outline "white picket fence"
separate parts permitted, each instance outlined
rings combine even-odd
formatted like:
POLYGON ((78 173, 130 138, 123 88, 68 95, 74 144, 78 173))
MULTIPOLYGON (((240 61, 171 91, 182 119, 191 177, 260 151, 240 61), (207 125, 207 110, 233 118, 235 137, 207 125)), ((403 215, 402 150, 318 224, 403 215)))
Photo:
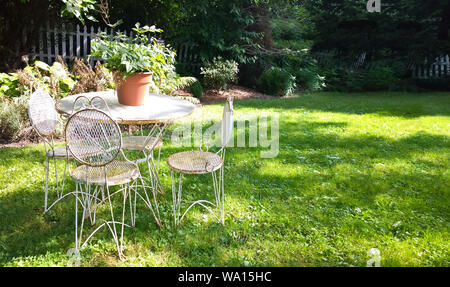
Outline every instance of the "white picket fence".
MULTIPOLYGON (((133 37, 133 31, 126 31, 118 29, 82 26, 76 25, 73 32, 65 23, 51 26, 48 22, 46 26, 39 29, 39 42, 32 48, 31 55, 40 60, 49 64, 55 61, 57 56, 61 56, 64 61, 71 61, 76 57, 86 59, 91 52, 91 42, 97 33, 104 32, 111 35, 117 32, 121 32, 128 36, 133 37)), ((198 58, 195 53, 193 44, 182 44, 177 47, 177 62, 182 65, 198 65, 198 58)), ((91 58, 90 63, 93 67, 96 61, 105 62, 101 59, 91 58)), ((158 41, 164 42, 161 38, 161 33, 158 41)))
POLYGON ((436 57, 435 61, 430 64, 426 62, 422 65, 418 65, 414 66, 413 72, 413 76, 417 78, 425 79, 432 78, 438 78, 448 76, 450 76, 450 59, 449 54, 445 56, 436 57))

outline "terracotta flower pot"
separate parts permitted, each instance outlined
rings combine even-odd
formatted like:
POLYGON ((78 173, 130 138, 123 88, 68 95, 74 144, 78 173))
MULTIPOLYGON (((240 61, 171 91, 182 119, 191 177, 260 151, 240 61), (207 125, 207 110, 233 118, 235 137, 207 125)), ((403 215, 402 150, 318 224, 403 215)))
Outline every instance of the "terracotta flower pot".
POLYGON ((115 75, 116 88, 117 92, 118 98, 119 103, 123 105, 134 106, 139 106, 144 104, 145 98, 148 94, 152 78, 152 72, 146 72, 144 73, 137 73, 124 79, 118 74, 115 75))

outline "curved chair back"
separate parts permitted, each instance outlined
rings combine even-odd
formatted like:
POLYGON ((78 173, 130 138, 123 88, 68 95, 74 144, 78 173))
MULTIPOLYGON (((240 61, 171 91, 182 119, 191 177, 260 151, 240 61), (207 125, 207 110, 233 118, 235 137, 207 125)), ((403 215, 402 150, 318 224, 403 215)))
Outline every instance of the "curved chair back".
POLYGON ((65 132, 66 143, 67 147, 75 159, 80 162, 89 166, 103 166, 113 161, 119 153, 122 145, 121 138, 122 138, 119 126, 109 115, 102 111, 92 108, 88 108, 74 113, 68 120, 65 132))
POLYGON ((222 125, 222 147, 225 147, 229 142, 233 134, 233 130, 234 126, 233 121, 233 100, 231 96, 229 96, 225 104, 223 112, 222 125))
POLYGON ((44 90, 40 88, 31 94, 30 98, 28 102, 28 113, 31 124, 38 134, 39 134, 43 137, 48 137, 54 134, 55 130, 56 131, 58 120, 57 112, 55 108, 55 103, 52 97, 44 90))
POLYGON ((110 110, 108 105, 106 101, 101 97, 99 96, 95 96, 91 98, 88 98, 88 97, 84 95, 79 95, 74 101, 73 107, 72 110, 72 114, 76 112, 77 111, 88 108, 93 108, 104 111, 110 114, 110 110))

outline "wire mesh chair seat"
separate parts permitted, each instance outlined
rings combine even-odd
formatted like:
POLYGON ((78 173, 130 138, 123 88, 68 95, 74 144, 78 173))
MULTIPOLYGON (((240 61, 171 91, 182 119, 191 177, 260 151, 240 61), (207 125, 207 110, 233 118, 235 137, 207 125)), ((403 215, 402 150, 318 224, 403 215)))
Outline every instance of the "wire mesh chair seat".
POLYGON ((83 183, 89 183, 93 184, 102 185, 108 184, 109 186, 120 185, 126 184, 135 180, 139 177, 139 170, 134 164, 123 161, 114 161, 103 167, 92 167, 85 165, 79 166, 72 170, 70 175, 72 179, 78 182, 83 183), (104 174, 106 169, 106 175, 104 174))
POLYGON ((44 206, 44 213, 49 210, 48 203, 48 191, 50 164, 50 159, 53 159, 55 177, 57 201, 63 197, 66 171, 68 159, 65 147, 55 147, 53 136, 56 133, 59 121, 53 98, 43 88, 37 88, 30 96, 28 103, 28 114, 31 125, 35 131, 44 142, 45 154, 46 157, 45 162, 45 183, 44 206), (56 159, 65 159, 64 173, 62 178, 62 182, 60 185, 58 178, 56 159))
POLYGON ((55 147, 52 149, 46 151, 46 156, 50 158, 62 159, 66 159, 67 157, 72 158, 74 157, 70 154, 71 153, 67 154, 66 146, 61 146, 59 147, 55 147))
POLYGON ((146 144, 147 138, 147 136, 127 136, 122 138, 122 148, 126 150, 142 151, 144 149, 148 151, 152 150, 154 148, 160 148, 162 145, 162 140, 160 140, 155 137, 150 137, 149 141, 146 144))
POLYGON ((222 158, 218 155, 214 153, 203 151, 186 151, 173 154, 167 159, 167 163, 170 169, 183 173, 194 174, 199 174, 210 173, 217 170, 222 167, 223 163, 222 158))
POLYGON ((82 248, 98 230, 106 226, 112 234, 120 258, 123 258, 123 241, 124 227, 130 227, 125 223, 126 205, 127 198, 129 201, 129 211, 131 219, 131 226, 134 226, 136 211, 136 201, 138 197, 143 200, 154 216, 157 224, 161 226, 155 192, 153 196, 157 212, 154 211, 137 164, 127 159, 121 148, 122 142, 122 136, 118 124, 105 112, 94 107, 91 100, 87 107, 72 114, 68 120, 65 131, 67 150, 80 165, 69 172, 76 184, 75 199, 75 241, 77 249, 82 248), (105 202, 109 203, 110 216, 111 220, 100 219, 103 223, 92 232, 82 244, 83 225, 85 219, 89 217, 93 226, 95 220, 97 205, 105 202), (117 222, 114 218, 114 210, 111 197, 115 194, 122 194, 122 220, 117 222), (80 225, 80 230, 78 231, 78 204, 81 204, 83 212, 80 225), (110 193, 110 187, 119 186, 118 190, 110 193), (121 229, 119 237, 116 225, 121 229), (137 189, 143 187, 143 194, 137 189), (134 191, 134 200, 132 200, 132 191, 134 191), (99 198, 100 191, 103 199, 99 198), (91 186, 95 187, 91 193, 91 186))

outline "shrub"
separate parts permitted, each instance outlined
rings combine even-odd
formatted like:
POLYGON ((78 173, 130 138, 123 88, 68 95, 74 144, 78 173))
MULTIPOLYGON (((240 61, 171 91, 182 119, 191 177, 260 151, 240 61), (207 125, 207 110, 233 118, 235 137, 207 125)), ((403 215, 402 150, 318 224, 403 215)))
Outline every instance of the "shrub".
POLYGON ((18 84, 18 79, 16 74, 0 73, 0 96, 3 95, 9 97, 16 97, 20 95, 20 94, 17 88, 19 83, 18 84))
POLYGON ((448 77, 437 78, 423 79, 414 79, 410 82, 412 82, 411 86, 413 85, 422 90, 429 91, 450 91, 450 76, 446 76, 448 77))
POLYGON ((72 70, 72 72, 77 81, 73 88, 70 90, 69 94, 73 95, 74 94, 107 90, 114 87, 114 82, 112 74, 105 66, 101 65, 100 62, 97 62, 93 71, 91 64, 87 63, 82 59, 75 58, 72 70))
POLYGON ((393 68, 385 66, 377 66, 372 68, 365 72, 362 78, 362 87, 364 90, 371 91, 387 90, 394 86, 399 80, 394 71, 393 68))
POLYGON ((285 70, 277 67, 273 67, 264 72, 261 76, 260 81, 262 90, 266 93, 275 96, 286 96, 294 93, 296 88, 295 77, 285 70))
POLYGON ((192 93, 194 97, 199 99, 200 98, 202 97, 203 90, 202 86, 199 81, 196 81, 191 84, 189 89, 190 93, 192 93))
POLYGON ((202 68, 201 66, 201 73, 203 76, 203 82, 206 87, 217 89, 226 89, 227 84, 233 83, 237 81, 237 75, 239 71, 238 64, 236 61, 230 60, 224 60, 220 57, 216 57, 210 62, 206 62, 202 68))
POLYGON ((150 92, 153 93, 159 94, 161 93, 169 95, 173 94, 175 91, 189 87, 193 83, 198 80, 194 77, 182 77, 174 71, 172 71, 166 75, 166 77, 156 82, 152 81, 150 88, 150 92))
POLYGON ((0 140, 8 142, 16 140, 20 138, 23 130, 29 123, 26 111, 26 99, 21 99, 18 101, 14 102, 3 99, 0 103, 0 140))

